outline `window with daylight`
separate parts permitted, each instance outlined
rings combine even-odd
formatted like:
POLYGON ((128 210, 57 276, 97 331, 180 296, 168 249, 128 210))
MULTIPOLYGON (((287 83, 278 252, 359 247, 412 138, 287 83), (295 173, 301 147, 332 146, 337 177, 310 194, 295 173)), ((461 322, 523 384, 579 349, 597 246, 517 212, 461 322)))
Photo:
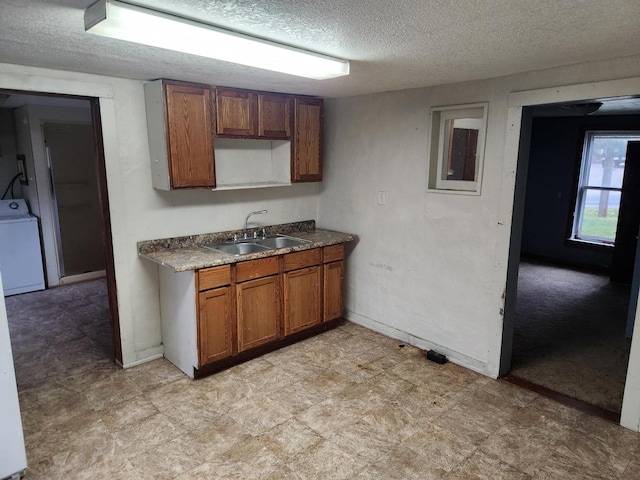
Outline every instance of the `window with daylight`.
POLYGON ((586 131, 585 135, 580 174, 579 176, 571 239, 600 245, 613 246, 615 242, 627 147, 627 142, 640 140, 640 132, 586 131))

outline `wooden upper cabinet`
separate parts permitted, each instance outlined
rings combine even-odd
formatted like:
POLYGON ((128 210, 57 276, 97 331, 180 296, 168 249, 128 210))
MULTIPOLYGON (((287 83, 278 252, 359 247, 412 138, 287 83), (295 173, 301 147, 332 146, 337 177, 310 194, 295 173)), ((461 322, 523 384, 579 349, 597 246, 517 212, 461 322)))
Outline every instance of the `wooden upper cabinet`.
POLYGON ((212 120, 212 91, 210 86, 162 80, 145 84, 145 94, 153 186, 159 189, 167 190, 180 188, 215 187, 214 156, 212 120))
POLYGON ((215 187, 213 138, 211 124, 211 88, 166 83, 166 92, 167 124, 168 134, 170 175, 172 188, 215 187))
POLYGON ((251 137, 256 136, 256 125, 257 111, 256 94, 250 91, 216 87, 216 131, 217 135, 231 136, 247 136, 251 137))
MULTIPOLYGON (((164 190, 195 188, 216 188, 216 182, 222 187, 230 185, 244 185, 249 188, 271 184, 283 184, 322 181, 323 99, 317 98, 205 85, 162 79, 144 84, 153 188, 164 190), (271 145, 271 169, 252 169, 251 173, 264 170, 258 179, 238 171, 233 157, 253 150, 251 143, 220 141, 218 145, 218 173, 215 168, 214 145, 216 137, 232 139, 274 140, 271 145), (288 139, 292 147, 285 146, 288 139)), ((255 141, 262 153, 268 148, 255 141)))
POLYGON ((322 146, 323 100, 318 98, 303 98, 295 97, 294 102, 294 132, 292 146, 291 171, 291 182, 309 182, 322 181, 322 146))
POLYGON ((272 138, 289 138, 291 135, 291 98, 285 95, 271 94, 266 94, 260 93, 258 96, 258 136, 272 138))
POLYGON ((216 87, 216 132, 218 136, 255 138, 283 139, 291 137, 291 98, 286 95, 265 93, 222 87, 216 87))

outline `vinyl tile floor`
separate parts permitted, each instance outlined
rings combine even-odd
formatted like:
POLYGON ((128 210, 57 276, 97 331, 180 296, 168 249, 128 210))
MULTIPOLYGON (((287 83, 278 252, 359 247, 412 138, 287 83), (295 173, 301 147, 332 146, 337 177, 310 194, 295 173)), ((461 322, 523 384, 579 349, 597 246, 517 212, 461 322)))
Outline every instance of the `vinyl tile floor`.
POLYGON ((451 363, 439 365, 427 361, 419 350, 349 322, 323 334, 200 380, 192 381, 164 358, 122 371, 109 360, 105 282, 93 281, 6 298, 29 465, 25 479, 448 479, 616 479, 640 479, 640 435, 505 382, 493 380, 451 363))

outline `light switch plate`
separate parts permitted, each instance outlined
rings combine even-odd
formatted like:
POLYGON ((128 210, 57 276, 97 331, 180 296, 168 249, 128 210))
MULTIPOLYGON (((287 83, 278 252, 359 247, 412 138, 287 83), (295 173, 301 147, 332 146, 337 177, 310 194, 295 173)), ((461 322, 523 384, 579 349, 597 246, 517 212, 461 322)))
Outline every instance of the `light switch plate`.
POLYGON ((380 205, 386 205, 386 191, 378 191, 377 196, 377 204, 380 205))

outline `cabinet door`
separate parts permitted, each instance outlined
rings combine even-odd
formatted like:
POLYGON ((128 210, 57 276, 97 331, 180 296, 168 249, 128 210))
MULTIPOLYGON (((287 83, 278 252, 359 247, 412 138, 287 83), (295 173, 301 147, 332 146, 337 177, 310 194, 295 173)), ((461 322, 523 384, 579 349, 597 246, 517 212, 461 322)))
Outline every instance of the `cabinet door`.
POLYGON ((217 122, 216 131, 218 135, 239 136, 256 136, 256 109, 257 109, 255 93, 249 91, 223 88, 216 88, 216 116, 217 122))
POLYGON ((291 133, 291 101, 290 97, 284 95, 268 94, 258 94, 258 136, 272 138, 289 138, 291 133))
POLYGON ((209 363, 228 357, 232 354, 234 319, 233 290, 231 285, 199 293, 198 328, 198 358, 200 367, 209 363))
POLYGON ((343 260, 324 264, 324 316, 323 320, 326 321, 338 318, 342 316, 343 308, 343 287, 344 265, 343 260))
POLYGON ((281 298, 280 279, 278 275, 244 282, 236 285, 237 293, 237 313, 238 351, 240 352, 274 340, 280 336, 281 298))
POLYGON ((169 175, 172 188, 215 187, 213 136, 212 131, 211 88, 167 82, 165 86, 167 133, 167 139, 169 154, 169 175))
POLYGON ((288 272, 284 274, 284 318, 285 336, 320 323, 321 321, 321 292, 322 270, 322 266, 314 266, 312 267, 288 272))
POLYGON ((315 98, 294 98, 294 139, 292 143, 292 155, 291 176, 292 182, 322 181, 322 133, 323 111, 323 100, 315 98))

